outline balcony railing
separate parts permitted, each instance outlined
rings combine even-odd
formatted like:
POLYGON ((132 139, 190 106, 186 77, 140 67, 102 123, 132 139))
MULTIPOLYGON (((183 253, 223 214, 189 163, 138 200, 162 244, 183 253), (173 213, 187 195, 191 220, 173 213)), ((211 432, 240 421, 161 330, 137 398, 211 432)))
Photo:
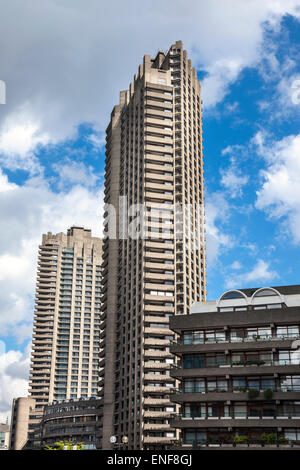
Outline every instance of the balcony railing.
POLYGON ((182 363, 178 362, 175 364, 171 364, 171 369, 176 369, 191 370, 195 369, 214 368, 229 368, 233 367, 262 366, 281 366, 296 365, 300 365, 300 359, 287 360, 283 360, 279 359, 280 360, 267 360, 269 361, 261 360, 235 361, 222 364, 216 364, 208 365, 210 364, 205 364, 200 367, 184 367, 182 363))
POLYGON ((202 447, 210 447, 214 448, 217 447, 226 448, 230 447, 234 448, 247 447, 265 447, 272 446, 270 447, 295 448, 300 449, 300 441, 292 441, 284 438, 280 438, 271 443, 267 443, 260 439, 255 439, 247 440, 243 443, 236 443, 232 441, 226 441, 219 439, 210 440, 206 441, 204 440, 198 441, 196 440, 192 442, 183 440, 175 441, 174 446, 175 447, 195 448, 202 447))
POLYGON ((276 336, 268 335, 259 335, 255 336, 241 338, 237 337, 231 338, 211 338, 207 339, 203 338, 193 338, 189 339, 185 338, 179 338, 171 342, 172 345, 185 345, 204 344, 208 344, 231 343, 251 342, 266 341, 276 341, 295 340, 300 339, 300 335, 280 335, 276 336))
POLYGON ((292 419, 300 417, 300 411, 296 411, 288 413, 286 412, 279 413, 277 414, 275 413, 271 415, 267 415, 262 412, 255 415, 251 414, 251 415, 243 412, 233 411, 231 415, 224 415, 211 416, 207 414, 202 414, 199 416, 186 415, 178 413, 173 413, 170 419, 185 420, 218 420, 245 419, 249 420, 256 419, 292 419))
POLYGON ((279 387, 269 387, 262 389, 253 388, 245 387, 234 387, 230 391, 229 388, 221 387, 214 389, 209 390, 204 387, 194 387, 189 389, 171 388, 170 394, 174 395, 196 393, 200 394, 223 393, 232 393, 236 392, 245 393, 251 390, 256 390, 260 392, 264 392, 266 390, 270 390, 270 389, 274 392, 300 392, 300 385, 295 385, 291 386, 283 385, 279 387))

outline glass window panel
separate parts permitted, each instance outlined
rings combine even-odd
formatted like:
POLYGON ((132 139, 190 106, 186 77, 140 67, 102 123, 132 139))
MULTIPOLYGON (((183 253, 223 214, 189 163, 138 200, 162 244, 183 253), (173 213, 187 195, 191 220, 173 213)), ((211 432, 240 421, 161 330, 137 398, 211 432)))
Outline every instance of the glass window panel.
POLYGON ((194 332, 193 339, 193 343, 196 344, 202 344, 204 341, 204 333, 202 332, 194 332))
POLYGON ((225 341, 226 339, 226 335, 224 331, 218 331, 220 332, 216 332, 216 341, 225 341))
POLYGON ((245 404, 235 404, 234 407, 234 416, 237 417, 246 417, 247 415, 247 405, 245 404))
POLYGON ((232 356, 232 362, 242 362, 244 360, 244 356, 243 353, 233 353, 232 356))
POLYGON ((194 357, 194 368, 201 368, 205 367, 204 355, 199 355, 194 357))
POLYGON ((237 377, 233 379, 233 388, 237 388, 237 389, 241 388, 245 389, 246 387, 246 379, 241 377, 237 377))
POLYGON ((195 432, 193 431, 186 431, 185 436, 185 437, 187 443, 191 443, 195 441, 196 439, 195 432))
POLYGON ((191 409, 190 405, 185 405, 185 412, 184 416, 187 417, 191 417, 191 409))
POLYGON ((217 356, 217 364, 220 365, 225 365, 227 363, 226 356, 225 354, 220 355, 222 354, 218 355, 217 356))
POLYGON ((197 380, 196 380, 194 384, 195 392, 201 392, 205 391, 205 380, 199 379, 197 380))
POLYGON ((185 332, 184 335, 184 344, 192 344, 192 338, 193 340, 192 332, 185 332))
POLYGON ((230 333, 231 342, 232 341, 237 341, 235 342, 242 341, 244 334, 243 330, 242 329, 238 329, 236 330, 232 330, 230 333))
POLYGON ((258 379, 249 379, 248 382, 248 388, 251 389, 260 390, 260 380, 258 379))
POLYGON ((298 434, 296 429, 285 429, 284 434, 287 439, 293 441, 298 440, 298 434))
POLYGON ((263 377, 262 382, 262 389, 264 390, 268 389, 275 390, 275 380, 273 379, 264 379, 263 377))
POLYGON ((212 356, 208 356, 207 358, 206 356, 206 366, 209 367, 215 367, 216 365, 216 357, 212 356))
POLYGON ((209 379, 207 385, 208 392, 209 391, 213 391, 217 389, 217 384, 216 379, 209 379))
POLYGON ((185 381, 184 384, 184 390, 186 393, 190 393, 193 392, 194 384, 194 382, 192 381, 185 381))
POLYGON ((215 342, 215 332, 206 332, 206 341, 209 342, 215 342))
POLYGON ((197 434, 197 441, 200 442, 206 442, 207 438, 207 436, 206 432, 202 431, 198 431, 197 434))
POLYGON ((227 391, 228 389, 228 385, 227 380, 223 379, 218 379, 217 384, 217 388, 218 390, 227 391))
POLYGON ((191 356, 186 355, 185 357, 184 355, 184 368, 189 369, 189 368, 193 368, 193 357, 191 356))
POLYGON ((276 410, 274 406, 270 405, 264 405, 263 408, 263 416, 270 417, 274 417, 276 414, 276 410))

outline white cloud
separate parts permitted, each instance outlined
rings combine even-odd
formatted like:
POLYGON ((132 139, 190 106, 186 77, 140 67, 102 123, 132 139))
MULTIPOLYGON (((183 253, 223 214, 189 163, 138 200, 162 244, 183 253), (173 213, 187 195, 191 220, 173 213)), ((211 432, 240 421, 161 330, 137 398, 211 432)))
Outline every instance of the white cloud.
POLYGON ((207 245, 206 245, 208 265, 209 263, 211 265, 217 261, 221 253, 233 247, 234 241, 231 235, 227 234, 223 228, 224 225, 228 219, 230 209, 228 204, 221 193, 215 193, 208 196, 206 200, 206 204, 205 208, 206 216, 207 245))
POLYGON ((271 219, 281 219, 284 223, 283 227, 286 232, 290 233, 295 243, 300 244, 300 207, 299 203, 300 197, 300 134, 288 136, 279 141, 274 141, 267 138, 263 133, 258 133, 255 139, 259 153, 266 161, 267 165, 266 169, 261 171, 262 183, 261 189, 257 193, 256 209, 264 210, 271 219))
POLYGON ((34 174, 41 171, 40 164, 33 151, 40 145, 45 145, 50 142, 50 137, 41 131, 39 123, 32 120, 27 112, 23 110, 23 111, 13 113, 8 115, 2 124, 0 135, 0 163, 7 168, 11 170, 22 169, 34 174))
POLYGON ((244 175, 241 175, 241 171, 236 168, 236 166, 232 166, 221 172, 221 184, 229 191, 230 197, 235 198, 242 195, 242 189, 244 185, 248 182, 248 176, 244 175))
POLYGON ((254 267, 249 271, 237 275, 232 273, 229 278, 226 279, 226 288, 230 289, 235 287, 244 288, 250 285, 250 284, 256 287, 260 285, 261 282, 269 282, 279 277, 276 271, 270 269, 270 263, 268 263, 263 260, 259 259, 254 267))
POLYGON ((229 146, 222 150, 222 156, 228 156, 230 162, 229 166, 225 169, 220 170, 221 178, 221 182, 230 198, 235 198, 243 196, 243 187, 248 183, 249 177, 245 174, 244 174, 239 166, 245 152, 245 148, 240 145, 232 145, 234 146, 229 146))
POLYGON ((78 162, 69 160, 63 164, 54 164, 53 167, 59 176, 59 180, 58 185, 60 189, 65 188, 69 185, 80 184, 84 185, 86 187, 93 187, 97 182, 99 178, 94 172, 94 168, 90 166, 86 166, 83 162, 78 162))
POLYGON ((43 179, 39 178, 31 179, 23 185, 11 184, 0 169, 0 212, 2 216, 0 220, 0 296, 1 300, 0 321, 1 335, 14 334, 20 342, 31 333, 31 326, 33 314, 33 303, 35 287, 37 254, 37 250, 41 240, 42 233, 53 232, 66 232, 67 228, 74 224, 78 224, 91 228, 94 236, 102 236, 101 216, 102 212, 102 190, 96 187, 89 189, 78 184, 65 191, 55 193, 43 179))
POLYGON ((230 267, 232 268, 230 269, 238 270, 242 269, 242 266, 240 262, 238 261, 234 261, 230 267))
MULTIPOLYGON (((291 116, 295 117, 300 115, 300 75, 297 73, 292 73, 289 69, 286 73, 283 66, 279 71, 279 77, 273 94, 268 101, 264 100, 258 103, 260 111, 267 113, 269 120, 281 120, 286 119, 291 116)), ((291 60, 291 69, 295 64, 291 60)))
POLYGON ((28 395, 28 382, 30 358, 30 343, 23 355, 20 351, 11 350, 4 354, 0 354, 0 422, 6 422, 6 418, 10 418, 12 402, 13 398, 28 395))
POLYGON ((100 150, 104 147, 106 142, 105 135, 106 134, 100 132, 98 133, 91 134, 87 137, 87 141, 91 143, 96 150, 100 150))
POLYGON ((32 150, 36 146, 55 142, 73 136, 78 124, 84 122, 94 123, 96 131, 103 130, 108 121, 113 104, 117 103, 119 91, 127 87, 145 53, 155 54, 157 49, 168 48, 173 40, 182 39, 195 65, 207 74, 203 82, 204 106, 212 106, 222 100, 228 91, 228 86, 236 80, 243 69, 258 65, 264 53, 263 47, 265 24, 278 29, 283 16, 288 13, 299 17, 299 0, 252 0, 246 1, 236 0, 200 2, 196 0, 188 0, 184 5, 182 0, 164 1, 152 0, 148 2, 115 0, 104 5, 97 0, 89 0, 88 5, 80 0, 46 0, 42 2, 31 0, 25 3, 21 0, 11 0, 2 5, 0 24, 1 79, 5 81, 7 88, 7 104, 1 108, 2 114, 0 121, 0 149, 11 158, 4 161, 8 168, 22 166, 32 171, 36 171, 32 150))

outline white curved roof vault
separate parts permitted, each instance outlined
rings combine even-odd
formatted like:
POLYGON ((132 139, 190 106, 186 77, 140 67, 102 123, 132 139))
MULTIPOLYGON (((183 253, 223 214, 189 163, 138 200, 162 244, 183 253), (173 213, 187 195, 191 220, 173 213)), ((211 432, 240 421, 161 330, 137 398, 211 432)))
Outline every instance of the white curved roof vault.
POLYGON ((268 304, 274 304, 283 303, 284 299, 282 295, 275 289, 270 287, 264 287, 256 290, 252 296, 251 301, 251 305, 268 304), (269 296, 268 294, 269 291, 269 296))
POLYGON ((223 293, 221 297, 219 299, 217 303, 217 307, 236 306, 245 306, 249 304, 249 302, 247 296, 242 292, 238 290, 229 290, 223 293), (227 295, 232 293, 233 294, 237 294, 240 296, 236 298, 223 298, 227 295))

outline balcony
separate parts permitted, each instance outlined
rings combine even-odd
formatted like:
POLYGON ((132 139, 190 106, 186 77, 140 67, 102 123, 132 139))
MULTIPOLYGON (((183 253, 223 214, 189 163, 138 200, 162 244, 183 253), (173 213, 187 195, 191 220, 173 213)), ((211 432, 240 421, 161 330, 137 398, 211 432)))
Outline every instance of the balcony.
POLYGON ((271 360, 269 361, 247 361, 222 363, 209 366, 205 366, 198 368, 183 368, 182 363, 173 364, 170 372, 171 376, 177 378, 201 376, 221 376, 225 374, 232 375, 240 375, 241 373, 240 369, 243 368, 243 374, 251 375, 264 374, 270 373, 270 367, 272 367, 272 373, 276 373, 295 374, 299 373, 300 360, 294 360, 290 361, 286 360, 271 360), (247 371, 245 372, 245 367, 247 371))
POLYGON ((148 361, 144 362, 144 370, 169 370, 170 368, 170 364, 165 362, 157 362, 148 361))
POLYGON ((193 428, 211 428, 222 427, 226 428, 234 426, 241 428, 255 428, 268 427, 272 428, 277 427, 289 427, 300 428, 300 415, 298 416, 283 415, 281 414, 273 416, 251 416, 239 413, 236 413, 232 416, 202 416, 197 417, 185 416, 181 414, 173 414, 170 420, 170 425, 178 429, 193 428))
POLYGON ((161 431, 165 430, 169 431, 173 431, 175 430, 174 428, 170 428, 169 424, 163 424, 147 423, 145 424, 144 425, 144 430, 154 430, 161 431))
POLYGON ((170 444, 175 441, 175 438, 173 437, 161 437, 145 436, 143 439, 143 443, 146 444, 170 444))
POLYGON ((235 443, 232 438, 227 442, 217 439, 205 441, 194 441, 194 442, 182 440, 174 441, 174 446, 171 447, 172 450, 190 450, 194 449, 209 450, 253 450, 257 449, 272 450, 278 449, 279 450, 299 450, 299 444, 296 442, 294 443, 291 441, 280 438, 272 444, 267 443, 262 440, 258 440, 252 439, 250 440, 246 439, 244 443, 235 443))
POLYGON ((171 346, 171 352, 175 354, 185 352, 199 352, 203 350, 209 351, 211 349, 218 351, 226 349, 234 350, 243 350, 255 348, 261 349, 273 347, 290 347, 291 342, 299 339, 299 336, 294 336, 283 335, 279 336, 256 336, 245 338, 227 338, 223 337, 210 339, 197 338, 185 339, 180 338, 173 342, 171 346))
MULTIPOLYGON (((248 401, 249 399, 248 394, 249 390, 255 390, 251 389, 236 388, 230 389, 220 388, 213 390, 209 390, 205 388, 195 388, 197 387, 186 390, 175 388, 170 390, 170 398, 172 402, 180 404, 185 403, 205 402, 240 401, 248 401)), ((287 386, 281 386, 272 390, 272 400, 299 400, 300 394, 300 386, 289 387, 287 386)), ((260 389, 256 398, 255 399, 256 402, 260 402, 266 399, 263 393, 268 389, 260 389)))
MULTIPOLYGON (((155 393, 160 394, 164 394, 164 393, 169 395, 172 389, 174 388, 165 386, 159 385, 161 386, 155 386, 145 385, 144 388, 144 392, 148 392, 152 394, 155 393)), ((170 401, 168 398, 168 402, 170 401)))

